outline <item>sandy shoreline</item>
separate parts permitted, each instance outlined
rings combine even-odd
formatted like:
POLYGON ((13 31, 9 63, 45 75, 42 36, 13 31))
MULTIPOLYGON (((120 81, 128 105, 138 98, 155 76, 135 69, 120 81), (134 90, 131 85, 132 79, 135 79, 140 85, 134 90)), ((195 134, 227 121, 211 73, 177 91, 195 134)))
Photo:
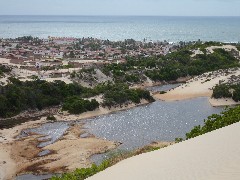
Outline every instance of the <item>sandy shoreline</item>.
POLYGON ((187 83, 180 86, 167 92, 168 93, 162 94, 158 93, 154 95, 154 98, 157 99, 165 101, 176 101, 195 98, 200 97, 209 97, 209 102, 214 106, 221 106, 234 105, 239 104, 229 99, 220 99, 216 100, 211 98, 213 91, 214 86, 218 85, 220 83, 226 83, 230 81, 235 77, 239 77, 240 75, 240 69, 230 69, 228 70, 221 70, 213 72, 209 72, 199 76, 193 78, 187 81, 187 83))
MULTIPOLYGON (((70 127, 60 139, 56 142, 43 148, 38 148, 37 146, 39 143, 38 138, 42 136, 36 135, 30 135, 27 137, 19 139, 15 139, 14 135, 16 135, 22 130, 26 128, 36 127, 36 123, 35 125, 34 122, 28 122, 11 129, 6 129, 1 131, 1 136, 5 136, 1 139, 0 148, 0 179, 13 179, 16 174, 23 174, 31 172, 39 174, 44 173, 59 173, 72 171, 78 168, 84 167, 88 167, 91 163, 89 159, 92 155, 105 152, 115 148, 120 144, 118 143, 105 140, 97 138, 92 135, 88 137, 84 138, 80 138, 81 134, 85 133, 85 132, 81 125, 76 124, 70 127), (39 157, 38 154, 45 150, 50 150, 51 153, 47 156, 39 157)), ((46 122, 44 120, 40 120, 39 125, 46 122)))

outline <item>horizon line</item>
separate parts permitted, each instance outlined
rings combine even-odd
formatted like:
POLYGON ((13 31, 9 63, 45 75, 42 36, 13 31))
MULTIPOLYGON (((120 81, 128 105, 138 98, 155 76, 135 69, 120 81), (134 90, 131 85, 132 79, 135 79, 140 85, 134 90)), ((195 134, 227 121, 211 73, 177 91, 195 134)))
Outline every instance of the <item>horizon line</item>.
POLYGON ((56 15, 52 14, 31 14, 33 15, 29 14, 0 14, 0 16, 75 16, 96 17, 96 16, 103 17, 115 16, 116 17, 240 17, 240 15, 76 15, 72 14, 74 15, 64 14, 65 15, 55 14, 56 15))

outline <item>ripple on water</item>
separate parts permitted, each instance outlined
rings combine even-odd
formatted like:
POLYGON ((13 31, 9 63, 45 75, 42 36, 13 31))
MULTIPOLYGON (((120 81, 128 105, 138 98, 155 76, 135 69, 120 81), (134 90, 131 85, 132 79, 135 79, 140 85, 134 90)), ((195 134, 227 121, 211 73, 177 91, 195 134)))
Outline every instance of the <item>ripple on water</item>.
POLYGON ((90 133, 102 138, 110 140, 122 142, 123 143, 120 147, 120 149, 131 150, 148 144, 154 141, 174 141, 176 137, 185 137, 185 133, 190 131, 195 125, 203 124, 203 120, 207 118, 209 115, 222 112, 222 108, 216 108, 211 106, 208 101, 208 98, 198 98, 194 99, 171 102, 157 101, 153 103, 146 106, 143 106, 109 115, 102 116, 94 119, 86 123, 85 127, 88 128, 90 133))

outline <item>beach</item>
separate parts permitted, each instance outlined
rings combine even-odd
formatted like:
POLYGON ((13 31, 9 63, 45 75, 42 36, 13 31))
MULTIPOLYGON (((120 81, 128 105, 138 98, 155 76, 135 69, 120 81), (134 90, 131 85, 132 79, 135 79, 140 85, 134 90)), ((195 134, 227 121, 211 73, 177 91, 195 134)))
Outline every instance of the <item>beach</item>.
POLYGON ((154 96, 155 99, 157 99, 165 101, 178 101, 182 100, 195 98, 200 97, 209 97, 209 102, 214 106, 221 106, 234 105, 239 104, 230 99, 220 99, 216 100, 211 98, 213 92, 213 88, 220 83, 226 83, 234 81, 238 81, 239 76, 240 74, 240 70, 238 69, 231 69, 227 70, 221 70, 213 72, 209 72, 199 76, 193 78, 187 81, 186 84, 183 84, 178 87, 175 88, 168 91, 164 94, 156 93, 154 96))

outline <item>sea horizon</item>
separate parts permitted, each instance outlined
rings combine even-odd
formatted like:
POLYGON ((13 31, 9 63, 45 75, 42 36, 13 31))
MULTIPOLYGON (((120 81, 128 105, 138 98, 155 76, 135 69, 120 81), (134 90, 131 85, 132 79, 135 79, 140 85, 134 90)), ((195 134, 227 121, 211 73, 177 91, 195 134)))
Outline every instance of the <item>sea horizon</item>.
POLYGON ((31 14, 33 15, 29 14, 0 14, 0 16, 79 16, 96 17, 221 17, 219 18, 224 17, 240 17, 240 16, 221 16, 223 15, 219 16, 217 15, 213 16, 205 15, 207 16, 203 15, 201 16, 195 15, 177 15, 179 16, 175 15, 106 15, 108 14, 104 15, 76 15, 72 14, 74 15, 68 14, 65 15, 61 14, 31 14))
POLYGON ((199 39, 203 41, 213 41, 239 43, 240 39, 240 16, 138 16, 128 15, 122 16, 98 15, 0 15, 0 38, 14 38, 24 36, 30 36, 42 38, 47 38, 48 36, 59 37, 74 37, 78 38, 87 37, 91 37, 101 39, 108 39, 113 41, 117 41, 127 39, 133 39, 142 41, 144 39, 155 41, 163 41, 165 40, 169 42, 192 41, 196 41, 199 39))

